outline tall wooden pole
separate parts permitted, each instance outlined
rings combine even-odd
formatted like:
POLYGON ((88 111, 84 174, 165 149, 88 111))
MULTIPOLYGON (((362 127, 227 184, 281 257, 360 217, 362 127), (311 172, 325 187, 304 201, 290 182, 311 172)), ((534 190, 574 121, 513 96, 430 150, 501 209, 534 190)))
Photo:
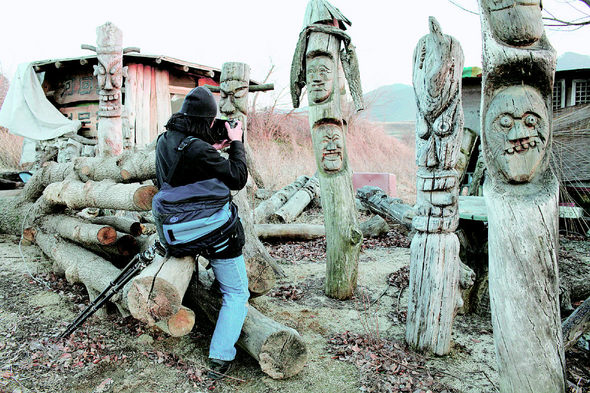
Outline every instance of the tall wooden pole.
POLYGON ((555 52, 544 33, 540 1, 524 2, 509 1, 510 8, 492 0, 479 0, 483 37, 482 147, 488 170, 484 186, 484 195, 488 210, 489 282, 494 337, 501 392, 565 392, 565 365, 560 318, 557 256, 558 246, 558 182, 549 167, 551 149, 552 91, 556 59, 555 52))
MULTIPOLYGON (((253 212, 248 202, 247 194, 244 190, 235 195, 234 200, 238 207, 246 238, 245 246, 243 251, 249 279, 252 283, 258 281, 265 284, 255 291, 253 287, 250 287, 252 296, 264 294, 274 286, 275 280, 275 273, 282 275, 282 271, 275 262, 259 239, 255 230, 253 212), (253 276, 259 277, 256 281, 253 276)), ((241 121, 245 132, 247 128, 249 81, 250 68, 246 63, 232 62, 223 63, 220 79, 220 93, 219 110, 224 117, 241 121)))
POLYGON ((450 350, 452 325, 457 308, 463 303, 459 293, 460 262, 458 238, 454 232, 458 225, 458 173, 455 168, 461 146, 463 131, 463 113, 461 103, 461 79, 464 57, 460 45, 455 38, 443 34, 437 21, 432 16, 429 21, 431 33, 421 38, 414 52, 413 71, 413 81, 418 110, 416 131, 417 193, 416 215, 413 219, 413 226, 417 231, 411 242, 410 290, 407 319, 406 340, 410 345, 418 349, 431 351, 439 355, 447 354, 450 350))
POLYGON ((344 81, 339 69, 343 67, 358 109, 362 109, 362 95, 356 58, 350 39, 344 32, 345 24, 351 24, 335 7, 323 0, 311 0, 308 4, 304 21, 304 29, 301 33, 293 61, 291 73, 291 90, 294 107, 298 106, 302 86, 307 85, 309 108, 309 121, 316 160, 321 193, 321 200, 325 222, 327 246, 327 267, 325 289, 326 296, 341 299, 351 298, 356 287, 358 270, 358 257, 363 236, 357 220, 351 172, 348 162, 345 143, 346 125, 343 119, 341 103, 344 93, 342 88, 344 81), (340 50, 344 40, 344 50, 340 50))
POLYGON ((112 23, 108 22, 97 28, 97 45, 96 49, 98 64, 94 66, 94 75, 98 78, 99 94, 98 129, 98 156, 112 156, 119 155, 122 151, 122 130, 121 107, 122 99, 121 88, 125 71, 123 65, 122 31, 112 23))

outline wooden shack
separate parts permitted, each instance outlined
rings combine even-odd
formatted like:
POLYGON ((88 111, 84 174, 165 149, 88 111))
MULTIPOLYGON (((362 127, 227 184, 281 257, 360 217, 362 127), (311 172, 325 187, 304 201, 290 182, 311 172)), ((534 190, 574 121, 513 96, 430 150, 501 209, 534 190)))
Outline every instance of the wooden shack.
MULTIPOLYGON (((125 54, 122 61, 127 68, 127 73, 122 90, 124 107, 124 124, 123 131, 128 147, 141 148, 152 141, 164 130, 164 126, 171 114, 179 110, 184 97, 192 88, 206 84, 218 86, 222 70, 161 55, 125 54)), ((38 75, 48 99, 68 118, 80 120, 82 124, 79 135, 89 138, 95 138, 97 134, 98 88, 97 78, 93 74, 93 67, 97 62, 96 54, 73 58, 47 60, 32 62, 33 66, 38 75)))

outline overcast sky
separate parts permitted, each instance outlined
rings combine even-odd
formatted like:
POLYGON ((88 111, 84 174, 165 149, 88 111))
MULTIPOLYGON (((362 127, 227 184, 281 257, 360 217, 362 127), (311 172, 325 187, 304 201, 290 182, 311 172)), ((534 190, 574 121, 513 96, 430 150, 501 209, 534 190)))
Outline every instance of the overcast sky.
MULTIPOLYGON (((59 1, 18 0, 3 4, 0 25, 0 68, 11 79, 19 63, 54 58, 73 57, 93 53, 79 48, 81 44, 95 45, 97 26, 110 21, 122 29, 124 46, 139 46, 142 53, 165 55, 218 68, 226 61, 241 61, 251 65, 251 78, 261 82, 273 63, 276 67, 270 78, 277 88, 271 96, 288 96, 289 70, 293 53, 302 24, 307 0, 242 0, 138 1, 134 0, 93 2, 59 1)), ((462 44, 467 66, 481 65, 481 41, 479 16, 462 10, 447 0, 333 0, 332 4, 339 8, 353 23, 348 31, 357 50, 364 92, 393 83, 411 84, 411 64, 413 50, 419 38, 428 32, 428 16, 435 16, 440 23, 444 33, 454 35, 462 44)), ((590 26, 574 31, 547 30, 549 38, 559 55, 569 51, 590 55, 590 26)), ((543 0, 545 9, 563 18, 581 17, 574 7, 585 11, 590 9, 579 1, 563 0, 543 0)), ((477 11, 477 0, 452 0, 469 10, 477 11)))

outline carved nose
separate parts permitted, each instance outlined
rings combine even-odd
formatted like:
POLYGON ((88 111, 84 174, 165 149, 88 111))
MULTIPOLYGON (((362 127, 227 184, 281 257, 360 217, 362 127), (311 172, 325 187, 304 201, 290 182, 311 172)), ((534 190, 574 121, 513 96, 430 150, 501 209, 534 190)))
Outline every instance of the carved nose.
POLYGON ((514 125, 513 126, 510 130, 507 136, 509 141, 513 141, 529 137, 531 136, 531 132, 526 128, 522 122, 523 121, 515 121, 514 125))
POLYGON ((331 141, 327 144, 326 149, 328 151, 336 150, 337 148, 336 143, 335 143, 332 141, 331 141))
POLYGON ((113 89, 113 87, 111 79, 108 75, 105 79, 105 84, 104 89, 107 90, 113 89))
POLYGON ((224 101, 223 104, 220 109, 220 112, 226 114, 230 114, 235 112, 235 107, 231 102, 229 99, 224 101))

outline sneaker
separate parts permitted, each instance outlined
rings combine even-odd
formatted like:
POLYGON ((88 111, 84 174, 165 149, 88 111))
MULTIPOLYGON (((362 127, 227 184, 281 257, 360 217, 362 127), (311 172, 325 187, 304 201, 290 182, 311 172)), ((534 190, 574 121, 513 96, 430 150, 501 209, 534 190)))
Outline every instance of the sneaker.
POLYGON ((227 373, 231 368, 232 363, 231 361, 227 361, 216 359, 211 358, 209 361, 209 370, 206 376, 210 379, 216 380, 221 379, 226 377, 227 373))

